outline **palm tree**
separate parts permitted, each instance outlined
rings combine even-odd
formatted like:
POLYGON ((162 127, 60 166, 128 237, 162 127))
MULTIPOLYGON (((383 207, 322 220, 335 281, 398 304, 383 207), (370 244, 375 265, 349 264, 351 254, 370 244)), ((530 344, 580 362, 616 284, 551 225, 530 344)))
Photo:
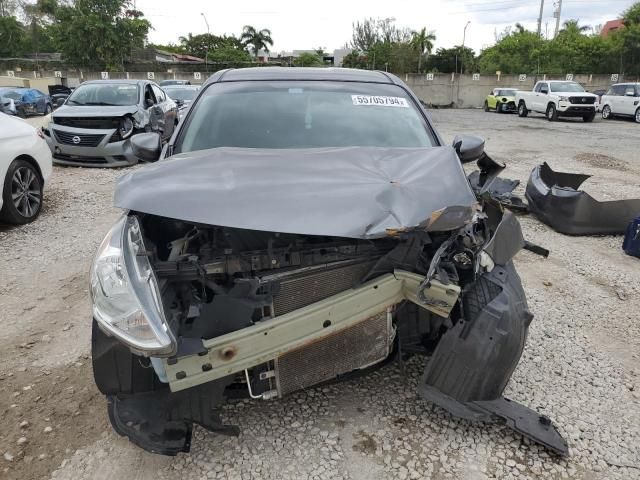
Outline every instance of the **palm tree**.
POLYGON ((250 47, 250 51, 256 56, 260 50, 264 50, 267 53, 269 53, 269 46, 273 46, 273 41, 271 37, 271 31, 268 29, 263 29, 258 31, 252 26, 248 25, 243 27, 243 31, 240 37, 240 40, 243 44, 245 48, 250 47))
POLYGON ((585 33, 591 30, 591 27, 587 25, 579 25, 579 20, 575 19, 571 19, 563 22, 563 28, 559 31, 567 34, 576 35, 580 35, 585 33))
POLYGON ((426 32, 426 28, 423 27, 419 32, 415 31, 411 32, 412 38, 410 43, 412 47, 419 51, 418 64, 418 73, 421 69, 422 60, 425 55, 429 55, 432 51, 434 45, 433 42, 437 39, 433 31, 426 32))

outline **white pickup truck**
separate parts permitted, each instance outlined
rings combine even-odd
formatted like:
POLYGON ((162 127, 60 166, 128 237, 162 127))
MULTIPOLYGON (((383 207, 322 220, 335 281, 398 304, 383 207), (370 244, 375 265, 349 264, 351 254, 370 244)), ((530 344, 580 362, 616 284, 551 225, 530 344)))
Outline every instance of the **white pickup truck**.
POLYGON ((531 92, 520 91, 516 92, 516 103, 520 117, 526 117, 529 112, 544 113, 549 121, 555 121, 560 117, 582 117, 585 122, 592 122, 595 117, 597 96, 588 92, 578 83, 571 81, 538 81, 531 92))

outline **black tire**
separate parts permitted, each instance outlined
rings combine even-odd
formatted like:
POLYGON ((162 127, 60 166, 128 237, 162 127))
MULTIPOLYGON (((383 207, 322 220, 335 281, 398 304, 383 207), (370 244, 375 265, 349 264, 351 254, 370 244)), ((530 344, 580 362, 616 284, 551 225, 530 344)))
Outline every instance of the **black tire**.
POLYGON ((636 123, 640 123, 640 108, 638 108, 635 113, 635 121, 636 123))
POLYGON ((590 123, 594 121, 596 115, 595 111, 590 114, 583 116, 583 121, 587 123, 590 123))
POLYGON ((48 115, 52 113, 53 109, 51 104, 47 104, 45 108, 45 112, 43 113, 43 117, 44 116, 48 115))
POLYGON ((613 117, 610 106, 609 105, 605 105, 602 110, 602 119, 607 120, 612 119, 613 117))
POLYGON ((518 106, 518 116, 522 118, 523 118, 527 117, 529 112, 524 101, 521 101, 518 106))
POLYGON ((495 112, 497 113, 501 113, 502 106, 503 105, 499 102, 496 103, 496 108, 495 112))
POLYGON ((488 104, 488 103, 486 100, 484 103, 484 110, 485 112, 489 112, 490 110, 488 104))
POLYGON ((556 108, 554 104, 549 104, 547 108, 546 114, 547 120, 553 122, 558 120, 558 113, 556 108))
POLYGON ((3 205, 0 211, 0 221, 12 224, 19 225, 25 224, 35 220, 40 213, 42 207, 43 191, 43 181, 37 169, 28 161, 21 159, 16 159, 10 165, 4 180, 3 197, 3 205))

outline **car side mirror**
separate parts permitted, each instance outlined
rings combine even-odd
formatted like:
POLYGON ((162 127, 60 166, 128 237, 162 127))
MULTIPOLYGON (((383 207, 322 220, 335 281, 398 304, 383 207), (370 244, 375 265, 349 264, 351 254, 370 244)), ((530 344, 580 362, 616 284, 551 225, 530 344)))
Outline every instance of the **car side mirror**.
POLYGON ((541 88, 540 93, 544 94, 548 94, 549 93, 548 89, 542 89, 541 88))
POLYGON ((150 99, 146 98, 148 99, 145 99, 145 107, 148 108, 152 107, 154 104, 154 102, 150 99))
POLYGON ((475 136, 467 135, 459 135, 454 138, 453 145, 454 149, 455 149, 460 160, 463 164, 475 161, 481 158, 484 155, 485 139, 475 136))
POLYGON ((56 106, 59 107, 63 105, 65 103, 66 99, 67 98, 58 98, 56 101, 56 106))
POLYGON ((149 162, 156 162, 160 157, 162 148, 161 137, 159 133, 152 132, 150 133, 142 133, 132 136, 130 141, 133 153, 137 157, 141 160, 149 162))
POLYGON ((182 107, 184 104, 184 100, 180 99, 176 99, 178 100, 175 100, 175 102, 178 107, 182 107))

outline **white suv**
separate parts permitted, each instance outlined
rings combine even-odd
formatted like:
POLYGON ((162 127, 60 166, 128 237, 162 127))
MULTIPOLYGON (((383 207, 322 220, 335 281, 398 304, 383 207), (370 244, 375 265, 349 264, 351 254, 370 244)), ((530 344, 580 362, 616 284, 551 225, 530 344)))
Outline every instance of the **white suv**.
POLYGON ((603 96, 601 101, 602 109, 602 119, 609 119, 615 116, 633 117, 637 123, 640 123, 640 83, 624 83, 611 86, 607 93, 603 96))

